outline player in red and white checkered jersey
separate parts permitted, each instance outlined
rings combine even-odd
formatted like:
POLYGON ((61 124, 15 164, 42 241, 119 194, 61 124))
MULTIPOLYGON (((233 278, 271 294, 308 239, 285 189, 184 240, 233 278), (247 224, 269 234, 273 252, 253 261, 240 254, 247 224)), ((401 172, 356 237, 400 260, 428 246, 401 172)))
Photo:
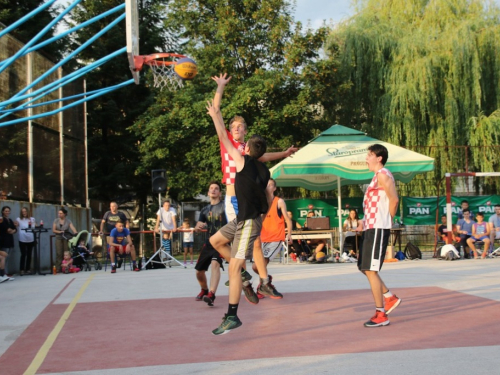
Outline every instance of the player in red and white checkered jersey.
POLYGON ((396 190, 393 175, 384 166, 388 158, 388 151, 383 145, 375 144, 369 147, 366 159, 369 170, 374 172, 375 174, 364 196, 364 238, 363 245, 358 258, 358 269, 365 274, 370 284, 375 303, 376 313, 369 321, 365 322, 365 327, 375 327, 389 325, 388 315, 401 303, 401 299, 391 293, 379 275, 385 256, 392 225, 392 219, 397 211, 399 200, 396 190))
MULTIPOLYGON (((232 221, 236 216, 238 211, 235 191, 234 190, 234 185, 236 172, 236 168, 234 162, 223 145, 220 142, 223 179, 222 183, 226 185, 225 209, 228 222, 232 221)), ((244 140, 247 133, 247 125, 243 117, 239 116, 234 116, 229 123, 228 137, 235 148, 236 148, 244 155, 245 144, 244 140)), ((219 108, 225 87, 231 79, 226 73, 211 78, 217 83, 217 90, 214 97, 214 107, 219 108)), ((285 151, 281 152, 265 153, 258 161, 265 162, 281 159, 293 155, 298 149, 292 146, 285 151)))
MULTIPOLYGON (((238 204, 234 187, 236 172, 236 167, 234 161, 228 153, 221 143, 221 155, 223 178, 222 182, 226 185, 225 208, 228 223, 235 220, 238 212, 238 204)), ((235 116, 230 120, 229 125, 228 137, 232 144, 236 148, 244 155, 245 144, 244 140, 247 133, 247 125, 243 117, 239 116, 235 116)), ((259 276, 261 277, 263 286, 268 283, 268 276, 264 257, 263 255, 260 237, 255 241, 253 254, 255 263, 259 271, 259 276)), ((225 87, 231 79, 226 73, 211 78, 217 83, 217 89, 215 94, 213 103, 214 107, 219 108, 225 87)), ((281 159, 293 155, 298 149, 292 146, 285 151, 281 152, 266 153, 258 159, 261 163, 281 159)), ((243 268, 242 272, 243 278, 250 277, 243 268)), ((248 287, 250 282, 246 280, 243 285, 248 287)), ((250 288, 244 288, 245 293, 252 288, 250 284, 250 288)))

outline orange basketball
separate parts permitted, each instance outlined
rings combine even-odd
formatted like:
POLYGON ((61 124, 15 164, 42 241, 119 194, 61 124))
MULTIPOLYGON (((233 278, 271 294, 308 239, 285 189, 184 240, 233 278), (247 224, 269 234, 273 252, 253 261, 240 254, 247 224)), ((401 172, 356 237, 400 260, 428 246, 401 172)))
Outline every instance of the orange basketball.
POLYGON ((196 75, 198 71, 197 70, 197 66, 195 61, 189 58, 182 58, 178 60, 174 66, 174 70, 175 72, 181 79, 185 80, 189 80, 193 79, 196 75))

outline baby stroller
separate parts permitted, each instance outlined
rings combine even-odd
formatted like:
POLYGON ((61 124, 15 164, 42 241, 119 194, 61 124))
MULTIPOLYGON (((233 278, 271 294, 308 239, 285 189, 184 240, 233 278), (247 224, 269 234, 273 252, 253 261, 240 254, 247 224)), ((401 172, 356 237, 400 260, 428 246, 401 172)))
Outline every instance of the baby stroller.
POLYGON ((83 230, 77 234, 72 238, 67 241, 71 249, 71 255, 73 260, 73 264, 78 267, 83 271, 91 271, 91 266, 88 261, 93 261, 94 263, 95 270, 99 270, 102 269, 102 265, 98 261, 94 253, 87 249, 91 248, 91 234, 87 231, 83 230))

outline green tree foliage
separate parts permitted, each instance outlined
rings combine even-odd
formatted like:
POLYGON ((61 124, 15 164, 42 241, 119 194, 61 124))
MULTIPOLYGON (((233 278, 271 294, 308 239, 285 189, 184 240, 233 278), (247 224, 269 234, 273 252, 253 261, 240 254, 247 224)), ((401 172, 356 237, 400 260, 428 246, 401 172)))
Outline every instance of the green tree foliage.
POLYGON ((236 114, 243 116, 249 125, 249 134, 260 134, 268 140, 268 149, 275 151, 284 150, 293 144, 301 146, 319 132, 331 125, 331 118, 325 115, 324 107, 334 105, 336 99, 336 67, 333 60, 319 59, 328 31, 324 26, 315 31, 303 28, 300 23, 295 23, 291 16, 292 7, 289 2, 280 0, 177 0, 169 6, 165 24, 185 42, 177 52, 184 53, 196 60, 199 72, 195 79, 176 92, 164 91, 157 93, 156 100, 132 128, 142 141, 139 147, 142 162, 137 173, 143 173, 154 168, 166 168, 168 177, 169 194, 176 199, 190 199, 199 193, 205 193, 210 180, 221 178, 219 143, 212 123, 206 112, 206 102, 213 97, 217 86, 210 77, 226 72, 234 78, 226 88, 222 104, 222 113, 226 122, 236 114))
MULTIPOLYGON (((368 0, 357 1, 358 13, 331 34, 329 43, 340 48, 341 72, 344 86, 349 91, 342 98, 337 112, 341 119, 341 123, 361 128, 370 135, 427 154, 436 159, 435 172, 411 184, 410 191, 431 195, 436 193, 436 185, 446 172, 465 171, 465 156, 451 146, 463 145, 472 146, 469 157, 469 171, 497 171, 500 166, 499 150, 496 146, 500 135, 500 118, 498 112, 500 101, 500 16, 498 8, 491 2, 476 0, 368 0)), ((494 180, 485 180, 484 191, 494 191, 499 184, 494 180)))
MULTIPOLYGON (((43 0, 0 0, 0 23, 9 26, 46 2, 43 0)), ((57 15, 57 11, 53 9, 45 9, 36 15, 22 24, 11 33, 15 37, 24 43, 28 42, 48 25, 57 15)), ((64 41, 59 40, 44 47, 40 51, 46 54, 49 59, 55 61, 61 58, 63 50, 65 47, 64 41)), ((55 35, 55 26, 39 39, 38 43, 45 40, 49 39, 55 35)))
MULTIPOLYGON (((91 198, 114 199, 128 191, 143 193, 151 188, 150 181, 146 176, 137 177, 134 172, 138 167, 137 138, 127 130, 139 115, 143 113, 153 101, 153 97, 148 87, 131 85, 88 102, 89 162, 89 184, 91 188, 91 198)), ((164 1, 154 0, 143 0, 139 2, 140 34, 140 51, 144 54, 154 53, 168 48, 168 39, 162 23, 164 1)), ((108 87, 131 79, 127 55, 117 57, 85 76, 88 91, 108 87)), ((93 43, 78 56, 78 60, 84 64, 92 62, 126 46, 125 21, 123 21, 93 43)), ((73 24, 79 24, 123 3, 123 0, 85 0, 72 13, 73 24)), ((73 39, 73 50, 85 42, 117 17, 116 13, 78 31, 73 39)))

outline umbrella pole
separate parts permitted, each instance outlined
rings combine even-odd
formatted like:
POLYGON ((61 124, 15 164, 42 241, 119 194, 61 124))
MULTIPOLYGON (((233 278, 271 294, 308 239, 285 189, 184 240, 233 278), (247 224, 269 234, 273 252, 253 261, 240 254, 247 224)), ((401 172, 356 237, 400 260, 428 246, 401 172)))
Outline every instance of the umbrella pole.
POLYGON ((337 176, 338 199, 338 216, 339 236, 339 250, 341 255, 342 253, 342 244, 343 240, 342 223, 342 206, 341 201, 342 203, 341 194, 341 187, 340 176, 337 176))

